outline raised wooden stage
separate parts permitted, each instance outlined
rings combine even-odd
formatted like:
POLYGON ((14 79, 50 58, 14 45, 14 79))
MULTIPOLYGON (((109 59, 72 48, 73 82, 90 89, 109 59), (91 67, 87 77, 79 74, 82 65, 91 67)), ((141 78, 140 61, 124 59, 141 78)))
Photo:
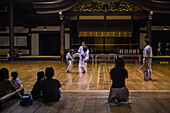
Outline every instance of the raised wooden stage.
POLYGON ((45 103, 38 101, 34 101, 33 105, 24 107, 19 105, 19 104, 16 99, 16 101, 11 102, 7 108, 1 111, 0 109, 0 113, 169 113, 170 111, 170 97, 169 93, 130 93, 130 99, 132 100, 132 104, 120 106, 109 106, 109 104, 105 104, 103 100, 107 100, 108 94, 109 93, 99 92, 96 93, 92 92, 84 92, 80 93, 68 92, 64 92, 63 91, 61 100, 59 102, 55 102, 45 103))

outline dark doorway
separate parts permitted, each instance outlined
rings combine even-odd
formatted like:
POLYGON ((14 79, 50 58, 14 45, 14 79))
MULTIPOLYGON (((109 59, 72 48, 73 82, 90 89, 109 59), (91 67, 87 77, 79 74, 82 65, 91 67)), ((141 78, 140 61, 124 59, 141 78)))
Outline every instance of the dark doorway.
POLYGON ((169 43, 170 43, 170 37, 169 39, 170 35, 170 31, 153 31, 152 34, 152 42, 151 42, 154 54, 155 55, 157 55, 158 43, 161 42, 161 51, 162 55, 166 55, 166 48, 167 48, 166 44, 169 43))
POLYGON ((56 32, 42 32, 44 33, 40 33, 39 40, 39 47, 40 45, 39 49, 40 47, 39 54, 42 55, 48 55, 46 56, 51 55, 60 55, 60 35, 58 31, 58 33, 56 32))

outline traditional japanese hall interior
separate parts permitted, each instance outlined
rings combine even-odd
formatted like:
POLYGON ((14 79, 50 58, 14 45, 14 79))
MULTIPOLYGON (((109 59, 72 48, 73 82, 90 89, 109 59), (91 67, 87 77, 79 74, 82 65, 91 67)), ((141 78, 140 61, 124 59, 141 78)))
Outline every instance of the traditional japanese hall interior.
POLYGON ((3 113, 170 113, 170 0, 0 0, 0 112, 3 113))

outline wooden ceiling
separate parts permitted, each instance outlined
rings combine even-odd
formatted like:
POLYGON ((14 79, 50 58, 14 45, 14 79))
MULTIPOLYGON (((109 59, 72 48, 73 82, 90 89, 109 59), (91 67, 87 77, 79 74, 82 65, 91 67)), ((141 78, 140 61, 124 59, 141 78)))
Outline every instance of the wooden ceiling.
MULTIPOLYGON (((58 12, 63 10, 63 14, 67 14, 65 15, 66 19, 68 14, 69 16, 73 14, 74 13, 69 10, 72 8, 82 2, 87 1, 87 0, 38 0, 15 0, 14 3, 14 22, 16 26, 34 27, 37 26, 53 26, 60 25, 59 15, 58 12)), ((170 5, 169 0, 125 0, 127 1, 134 4, 139 7, 143 9, 143 14, 147 14, 150 11, 154 11, 154 13, 152 23, 154 25, 170 25, 170 5)), ((9 12, 8 8, 9 0, 0 0, 0 26, 8 26, 9 24, 9 12)), ((86 14, 83 12, 76 12, 76 15, 89 15, 91 16, 95 14, 95 15, 99 15, 99 13, 95 13, 87 12, 86 14)), ((113 12, 109 14, 107 15, 125 15, 128 13, 124 12, 113 12)), ((100 15, 104 15, 103 11, 100 15)), ((69 22, 71 21, 67 20, 69 24, 69 22)), ((131 15, 131 13, 128 14, 131 15)))
MULTIPOLYGON (((37 9, 37 13, 45 14, 50 13, 56 13, 61 11, 65 11, 75 6, 79 3, 81 3, 85 1, 90 1, 88 0, 57 0, 54 2, 42 2, 42 0, 35 0, 35 8, 37 9)), ((131 3, 147 11, 153 11, 159 13, 170 13, 170 2, 167 0, 115 0, 118 1, 126 1, 131 3)), ((114 2, 116 1, 113 0, 109 0, 114 2)), ((43 0, 46 1, 48 0, 43 0)), ((98 0, 94 0, 96 1, 98 0)))

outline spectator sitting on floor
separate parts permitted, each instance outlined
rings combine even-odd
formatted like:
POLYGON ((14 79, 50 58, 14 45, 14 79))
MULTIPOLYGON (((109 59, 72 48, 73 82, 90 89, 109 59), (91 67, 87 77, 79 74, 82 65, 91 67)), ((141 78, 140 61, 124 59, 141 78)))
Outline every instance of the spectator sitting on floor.
POLYGON ((12 79, 11 77, 10 81, 13 85, 13 87, 14 85, 16 89, 22 88, 23 86, 20 79, 16 78, 18 77, 18 72, 16 71, 12 71, 11 73, 12 79))
POLYGON ((42 98, 41 89, 41 80, 43 80, 45 76, 44 77, 44 73, 45 72, 41 71, 37 73, 37 80, 33 87, 32 92, 31 90, 32 97, 34 100, 41 99, 42 98))
POLYGON ((132 102, 129 99, 129 92, 126 86, 125 85, 125 78, 128 78, 128 73, 126 69, 125 68, 125 63, 123 58, 118 58, 115 63, 116 66, 110 71, 110 77, 112 81, 112 85, 110 91, 108 99, 109 100, 104 102, 107 103, 108 103, 113 106, 116 105, 127 104, 132 102))
MULTIPOLYGON (((23 86, 20 79, 16 77, 18 77, 18 72, 16 71, 12 71, 11 73, 12 79, 11 77, 10 81, 13 85, 15 88, 16 89, 23 88, 23 86)), ((22 95, 24 95, 24 89, 19 93, 22 95)))
POLYGON ((54 76, 54 71, 52 67, 48 67, 48 69, 47 67, 45 71, 45 75, 47 78, 43 80, 42 79, 41 86, 42 92, 44 100, 47 101, 58 101, 60 99, 61 95, 61 93, 59 89, 61 86, 60 82, 59 81, 59 80, 51 78, 54 76))
POLYGON ((0 71, 0 97, 2 97, 16 90, 15 89, 15 88, 12 84, 8 79, 9 79, 9 73, 8 69, 4 68, 3 67, 0 71))

